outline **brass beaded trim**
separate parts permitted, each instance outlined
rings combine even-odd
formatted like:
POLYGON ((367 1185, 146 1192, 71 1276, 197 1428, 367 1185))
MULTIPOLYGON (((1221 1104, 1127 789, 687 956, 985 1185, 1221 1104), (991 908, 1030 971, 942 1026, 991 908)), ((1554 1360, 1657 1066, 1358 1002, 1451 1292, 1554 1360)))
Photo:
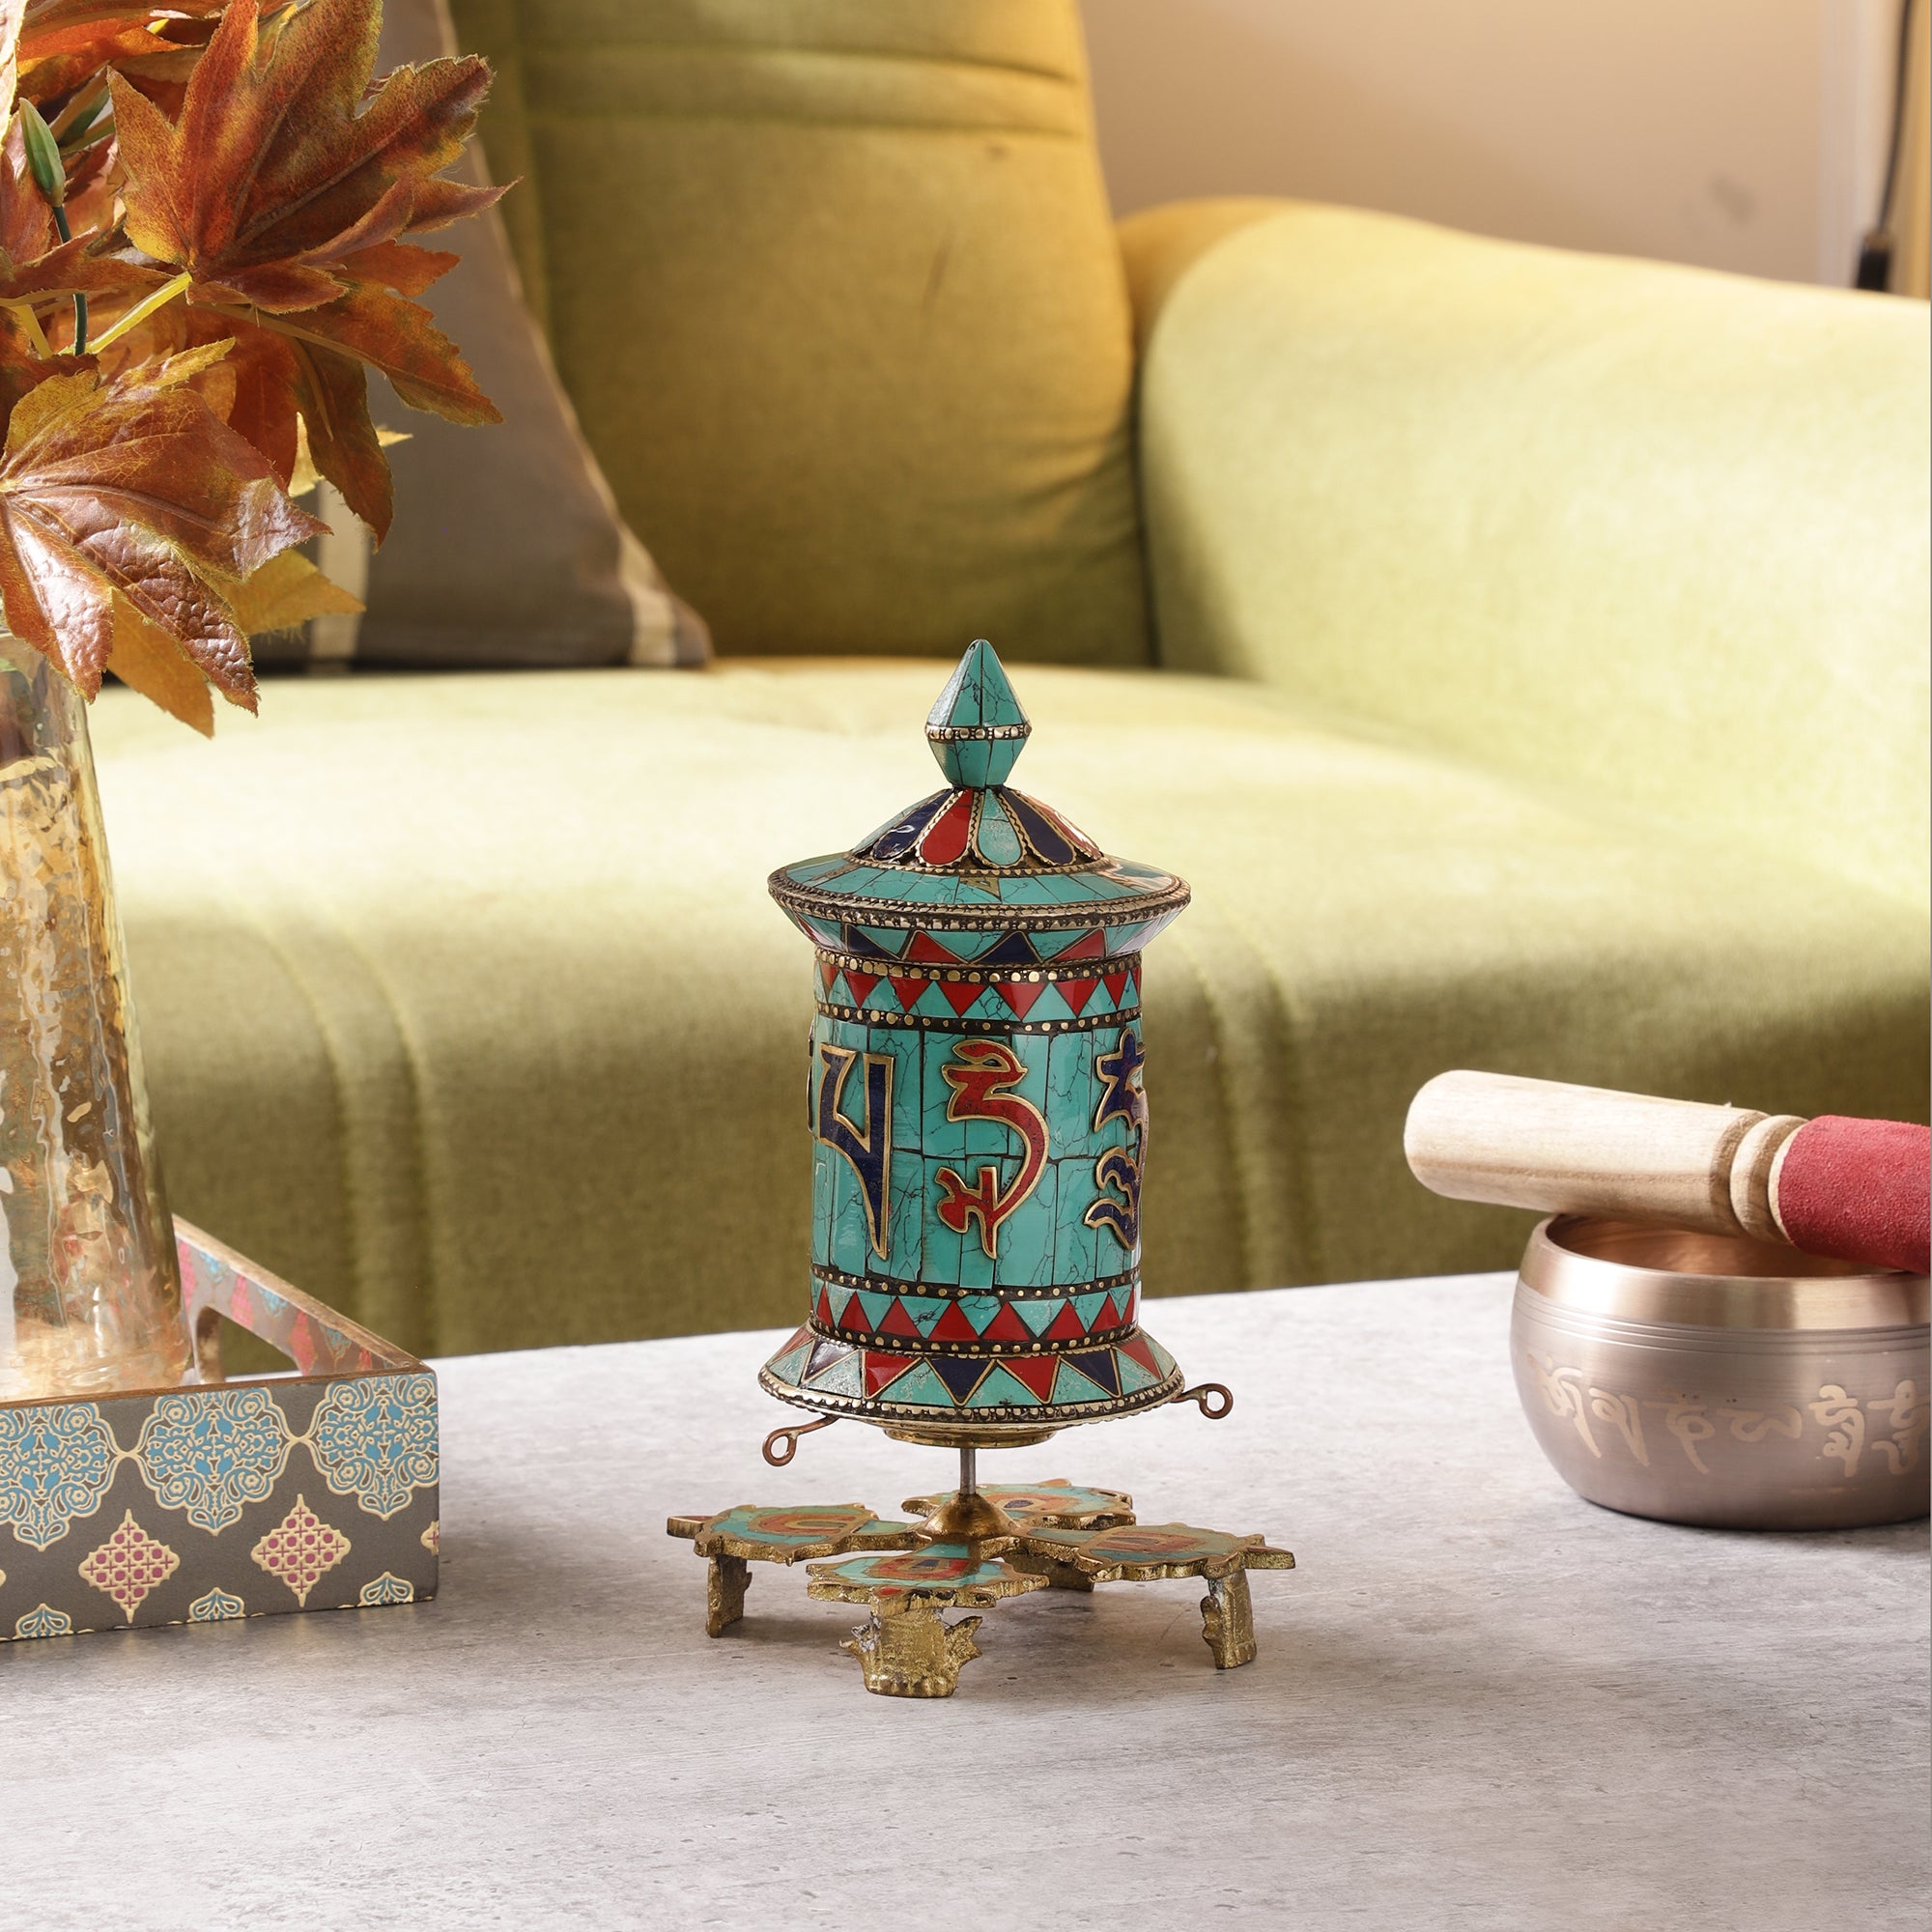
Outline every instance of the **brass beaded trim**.
POLYGON ((923 980, 929 982, 994 984, 1049 983, 1081 980, 1096 980, 1115 971, 1132 974, 1143 953, 1140 950, 1075 961, 1044 961, 1033 966, 908 961, 838 952, 817 946, 816 955, 841 973, 856 969, 874 980, 923 980))
POLYGON ((914 1294, 930 1298, 959 1299, 992 1294, 1006 1300, 1065 1299, 1073 1295, 1115 1291, 1124 1287, 1140 1293, 1140 1272, 1138 1266, 1118 1273, 1070 1283, 1025 1286, 976 1287, 850 1273, 828 1264, 811 1263, 810 1277, 816 1282, 876 1293, 894 1295, 914 1294))
POLYGON ((1139 1005, 1067 1020, 1023 1021, 1012 1018, 963 1019, 952 1016, 911 1015, 883 1009, 842 1006, 821 1001, 815 1003, 815 1009, 820 1016, 870 1026, 901 1026, 911 1029, 947 1033, 1041 1036, 1096 1030, 1106 1026, 1138 1020, 1142 1016, 1139 1005))

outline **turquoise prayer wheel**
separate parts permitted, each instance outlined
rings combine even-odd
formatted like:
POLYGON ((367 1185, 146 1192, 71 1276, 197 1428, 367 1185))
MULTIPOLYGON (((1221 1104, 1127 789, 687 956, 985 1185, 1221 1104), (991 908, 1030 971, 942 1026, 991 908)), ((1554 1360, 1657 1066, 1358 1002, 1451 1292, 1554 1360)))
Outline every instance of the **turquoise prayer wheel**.
POLYGON ((1141 1000, 1143 948, 1188 904, 1189 888, 1172 873, 1107 855, 1063 815, 1007 783, 1031 729, 993 649, 981 639, 969 648, 927 718, 926 736, 948 782, 843 853, 802 861, 771 875, 771 895, 815 948, 816 984, 806 1097, 812 1151, 810 1316, 759 1373, 770 1394, 826 1415, 865 1418, 904 1439, 959 1446, 1015 1444, 1173 1401, 1182 1382, 1174 1359, 1140 1325, 1140 1208, 1148 1144, 1141 1000))

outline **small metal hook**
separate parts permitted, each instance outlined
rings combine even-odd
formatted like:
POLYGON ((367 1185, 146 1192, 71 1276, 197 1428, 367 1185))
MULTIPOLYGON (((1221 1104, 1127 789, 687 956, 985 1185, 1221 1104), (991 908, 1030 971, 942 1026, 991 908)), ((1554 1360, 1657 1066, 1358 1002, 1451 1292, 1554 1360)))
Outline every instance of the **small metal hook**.
POLYGON ((809 1424, 787 1426, 773 1432, 764 1441, 761 1453, 767 1463, 773 1466, 784 1466, 793 1460, 800 1437, 832 1426, 839 1417, 825 1416, 809 1424))
POLYGON ((1223 1384, 1208 1382, 1183 1390, 1170 1399, 1172 1403, 1195 1402, 1207 1419, 1217 1420, 1225 1418, 1231 1411, 1234 1405, 1233 1392, 1223 1384))

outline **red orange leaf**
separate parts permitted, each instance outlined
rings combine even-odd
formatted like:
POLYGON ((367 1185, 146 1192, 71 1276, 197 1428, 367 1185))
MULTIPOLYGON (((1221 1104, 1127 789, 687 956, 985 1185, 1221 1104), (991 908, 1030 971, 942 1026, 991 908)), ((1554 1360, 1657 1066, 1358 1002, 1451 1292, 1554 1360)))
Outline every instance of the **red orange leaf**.
POLYGON ((91 696, 107 668, 200 730, 211 728, 210 686, 253 708, 247 634, 355 605, 294 548, 323 527, 287 497, 300 443, 380 538, 389 520, 391 480, 367 402, 367 369, 383 370, 403 401, 465 423, 498 419, 458 353, 415 301, 457 259, 406 240, 490 206, 499 191, 443 179, 470 132, 490 76, 477 59, 440 60, 373 81, 380 0, 0 0, 0 598, 8 623, 91 696), (15 93, 43 107, 42 190, 24 164, 15 93), (93 355, 60 354, 84 331, 93 355))
POLYGON ((208 679, 167 633, 148 621, 125 597, 115 596, 112 605, 112 645, 106 668, 111 673, 184 723, 207 736, 213 735, 213 717, 208 679))
POLYGON ((389 289, 403 296, 418 296, 458 263, 459 257, 450 251, 434 250, 397 242, 388 242, 363 247, 342 259, 341 270, 365 286, 389 289))
POLYGON ((299 551, 290 550, 271 559, 231 593, 230 602, 242 628, 251 636, 299 625, 316 615, 360 613, 365 608, 357 598, 329 580, 299 551))
POLYGON ((165 6, 143 4, 143 0, 27 0, 20 39, 20 59, 27 64, 52 55, 83 51, 106 37, 148 32, 150 22, 165 16, 209 16, 221 13, 227 0, 166 0, 165 6))
POLYGON ((114 607, 117 596, 166 636, 232 700, 253 707, 253 682, 245 638, 228 602, 228 587, 322 528, 286 497, 265 459, 215 416, 189 384, 139 369, 108 384, 85 370, 43 380, 14 404, 0 463, 0 598, 13 632, 55 661, 86 696, 94 695, 114 646, 114 607))
POLYGON ((393 510, 393 483, 375 425, 368 413, 365 372, 359 361, 310 341, 290 341, 297 373, 295 388, 306 432, 310 455, 316 469, 333 483, 355 514, 380 538, 386 533, 393 510))
POLYGON ((0 0, 0 116, 11 117, 14 109, 18 74, 18 46, 26 11, 26 0, 0 0))
POLYGON ((430 310, 374 288, 356 287, 326 306, 294 315, 274 317, 270 325, 280 331, 342 351, 382 371, 404 403, 460 423, 477 424, 500 422, 500 415, 476 385, 472 374, 452 344, 435 328, 430 310))
MULTIPOLYGON (((314 0, 295 13, 263 52, 253 4, 242 0, 228 9, 196 68, 174 122, 126 82, 110 74, 120 139, 129 177, 126 191, 128 232, 145 252, 219 282, 229 271, 312 257, 321 259, 399 188, 407 192, 386 232, 365 240, 387 240, 414 225, 408 199, 459 157, 489 84, 488 66, 473 56, 398 69, 363 103, 373 71, 380 17, 377 0, 314 0)), ((451 217, 447 194, 438 194, 423 213, 438 222, 451 217)), ((460 213, 495 198, 496 190, 470 190, 460 213)))
POLYGON ((99 242, 82 234, 33 260, 20 262, 0 253, 0 301, 45 300, 76 293, 135 300, 158 288, 166 278, 160 271, 99 250, 99 242))
POLYGON ((265 38, 254 0, 234 0, 212 36, 173 118, 122 76, 110 71, 128 236, 148 257, 191 272, 190 303, 222 311, 225 326, 278 331, 298 347, 278 415, 271 399, 245 432, 282 469, 298 409, 317 463, 380 538, 389 517, 387 471, 367 414, 365 380, 354 363, 382 370, 405 403, 467 424, 500 420, 456 350, 411 297, 428 287, 454 258, 404 244, 402 237, 486 208, 499 192, 437 178, 458 159, 489 83, 488 67, 470 56, 397 70, 371 92, 380 15, 377 0, 306 0, 265 38))

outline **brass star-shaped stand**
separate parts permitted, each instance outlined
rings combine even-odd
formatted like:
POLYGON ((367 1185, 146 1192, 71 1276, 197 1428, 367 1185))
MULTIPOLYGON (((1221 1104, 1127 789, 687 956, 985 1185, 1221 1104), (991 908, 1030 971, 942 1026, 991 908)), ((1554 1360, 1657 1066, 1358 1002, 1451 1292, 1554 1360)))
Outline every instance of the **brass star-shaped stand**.
POLYGON ((709 1517, 672 1517, 668 1533, 690 1540, 710 1565, 706 1633, 718 1637, 742 1616, 752 1562, 810 1562, 809 1596, 865 1605, 870 1616, 841 1646, 860 1660, 867 1689, 881 1694, 924 1697, 952 1695, 962 1664, 980 1654, 973 1639, 980 1616, 944 1621, 947 1608, 980 1609, 1046 1586, 1089 1590, 1098 1583, 1201 1577, 1209 1590, 1202 1602, 1203 1634, 1218 1669, 1244 1665, 1257 1656, 1247 1571, 1293 1569, 1293 1556, 1254 1535, 1242 1537, 1179 1523, 1139 1525, 1128 1494, 1053 1480, 1034 1486, 978 1489, 972 1451, 962 1451, 962 1482, 958 1490, 907 1499, 901 1506, 920 1520, 883 1520, 862 1504, 778 1508, 745 1505, 709 1517))

